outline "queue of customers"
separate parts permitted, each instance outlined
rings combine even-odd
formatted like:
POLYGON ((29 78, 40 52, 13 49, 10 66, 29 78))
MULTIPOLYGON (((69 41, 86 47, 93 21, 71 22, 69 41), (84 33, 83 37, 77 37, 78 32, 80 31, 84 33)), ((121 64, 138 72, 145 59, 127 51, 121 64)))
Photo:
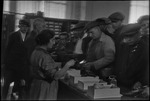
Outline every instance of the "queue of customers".
POLYGON ((45 24, 44 20, 39 18, 34 20, 33 25, 33 30, 29 34, 30 23, 23 19, 19 21, 19 30, 10 34, 9 39, 6 50, 5 56, 4 79, 4 86, 2 89, 2 98, 6 99, 7 97, 9 86, 11 82, 14 82, 14 87, 13 92, 19 92, 19 99, 57 99, 58 88, 58 79, 64 76, 67 70, 71 67, 75 65, 76 61, 75 59, 71 57, 66 59, 61 55, 68 54, 72 54, 77 55, 77 60, 87 60, 83 67, 87 70, 92 72, 100 78, 106 80, 107 80, 110 75, 115 75, 117 80, 117 84, 121 90, 120 94, 125 94, 125 93, 143 86, 145 87, 142 93, 144 97, 149 97, 149 15, 147 15, 140 17, 137 23, 124 25, 123 24, 125 17, 121 12, 115 12, 107 18, 105 17, 96 19, 86 24, 80 23, 72 30, 74 31, 78 30, 78 34, 75 38, 68 41, 68 37, 67 33, 63 33, 59 38, 55 38, 55 33, 50 30, 45 28, 45 24), (57 62, 63 62, 61 69, 59 69, 60 65, 57 64, 57 62), (52 53, 55 53, 59 57, 54 59, 52 53), (24 93, 22 93, 22 85, 24 88, 24 93))

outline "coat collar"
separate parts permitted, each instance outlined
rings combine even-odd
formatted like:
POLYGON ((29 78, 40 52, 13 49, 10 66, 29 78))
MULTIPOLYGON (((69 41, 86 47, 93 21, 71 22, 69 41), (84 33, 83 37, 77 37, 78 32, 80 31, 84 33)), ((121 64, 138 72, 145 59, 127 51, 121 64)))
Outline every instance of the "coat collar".
POLYGON ((102 31, 102 34, 99 40, 100 41, 102 42, 106 40, 106 33, 105 35, 102 31))

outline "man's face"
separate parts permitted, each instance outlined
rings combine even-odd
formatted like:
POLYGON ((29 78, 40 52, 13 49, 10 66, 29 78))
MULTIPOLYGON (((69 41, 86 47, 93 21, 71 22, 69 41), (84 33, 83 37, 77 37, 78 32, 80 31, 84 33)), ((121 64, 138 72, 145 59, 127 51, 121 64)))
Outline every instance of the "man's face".
POLYGON ((115 28, 115 30, 119 28, 121 26, 122 22, 123 21, 119 21, 115 22, 112 22, 112 26, 114 30, 115 28))
POLYGON ((149 20, 145 20, 141 22, 141 26, 142 25, 141 29, 140 29, 142 33, 147 34, 149 34, 149 20))
POLYGON ((61 35, 60 38, 61 40, 65 40, 66 39, 66 35, 61 35))
POLYGON ((46 26, 45 23, 39 23, 36 27, 39 32, 40 32, 45 29, 46 26))
POLYGON ((113 24, 109 24, 108 26, 107 24, 107 31, 112 34, 113 34, 115 30, 112 25, 113 24))
POLYGON ((51 38, 47 46, 48 46, 48 49, 51 49, 55 43, 55 37, 51 38))
POLYGON ((65 35, 61 35, 60 37, 60 41, 63 43, 65 43, 67 38, 67 36, 65 35))
POLYGON ((87 32, 92 34, 92 38, 95 39, 101 38, 100 37, 102 33, 100 29, 98 28, 100 27, 94 27, 92 28, 87 32))
POLYGON ((142 27, 148 27, 149 25, 149 20, 145 20, 141 22, 142 27))
POLYGON ((29 27, 25 25, 19 25, 20 31, 23 33, 27 33, 27 32, 29 29, 29 27))

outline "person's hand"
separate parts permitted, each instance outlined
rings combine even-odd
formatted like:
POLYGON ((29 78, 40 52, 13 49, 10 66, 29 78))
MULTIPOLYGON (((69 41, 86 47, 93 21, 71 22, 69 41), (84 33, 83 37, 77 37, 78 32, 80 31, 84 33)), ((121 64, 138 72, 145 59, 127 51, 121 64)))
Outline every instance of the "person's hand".
POLYGON ((21 81, 21 85, 24 86, 25 86, 25 80, 23 78, 21 81))
POLYGON ((51 56, 55 55, 55 52, 53 52, 49 54, 53 55, 51 56))
POLYGON ((136 82, 133 87, 133 89, 137 89, 141 88, 142 84, 140 82, 136 82))
POLYGON ((145 87, 143 91, 142 92, 142 96, 145 97, 149 97, 149 87, 145 87))
POLYGON ((74 65, 76 61, 72 59, 72 60, 69 61, 65 64, 69 67, 70 67, 74 65))
POLYGON ((89 63, 86 63, 82 66, 86 69, 84 70, 90 70, 92 65, 94 64, 91 62, 87 62, 89 63))

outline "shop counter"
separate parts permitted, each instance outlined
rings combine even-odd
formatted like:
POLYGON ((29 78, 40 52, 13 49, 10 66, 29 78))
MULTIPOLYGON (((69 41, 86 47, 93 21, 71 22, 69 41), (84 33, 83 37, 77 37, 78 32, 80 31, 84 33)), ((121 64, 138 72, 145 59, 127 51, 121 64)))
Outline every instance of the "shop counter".
POLYGON ((141 98, 137 98, 125 96, 123 96, 115 98, 105 98, 93 99, 92 97, 88 96, 86 91, 83 91, 78 88, 77 89, 77 85, 70 85, 68 81, 70 80, 60 79, 59 82, 58 98, 58 100, 146 100, 148 99, 141 98))

